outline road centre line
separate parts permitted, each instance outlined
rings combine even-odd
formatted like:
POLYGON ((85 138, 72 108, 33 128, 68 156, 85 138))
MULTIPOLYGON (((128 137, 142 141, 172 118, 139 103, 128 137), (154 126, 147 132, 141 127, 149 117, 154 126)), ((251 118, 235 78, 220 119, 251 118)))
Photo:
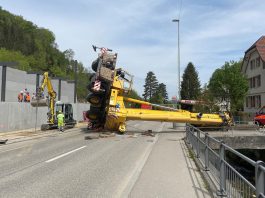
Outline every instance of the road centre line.
POLYGON ((82 149, 88 146, 83 146, 81 147, 80 147, 71 151, 68 152, 60 155, 56 157, 50 159, 44 162, 49 163, 58 159, 66 156, 77 151, 82 149))

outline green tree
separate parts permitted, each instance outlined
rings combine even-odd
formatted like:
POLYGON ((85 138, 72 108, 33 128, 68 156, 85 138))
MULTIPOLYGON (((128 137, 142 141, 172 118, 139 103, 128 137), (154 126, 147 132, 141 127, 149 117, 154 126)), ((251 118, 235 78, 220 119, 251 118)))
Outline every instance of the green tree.
POLYGON ((136 90, 132 89, 128 95, 127 97, 140 100, 142 99, 139 95, 136 90))
POLYGON ((183 79, 181 83, 181 99, 193 100, 197 100, 200 94, 200 82, 198 76, 198 74, 194 66, 190 61, 185 69, 182 77, 183 79))
POLYGON ((237 62, 233 61, 229 61, 231 62, 226 62, 222 67, 216 70, 215 71, 210 79, 208 87, 209 87, 210 92, 216 101, 219 102, 225 101, 231 105, 231 111, 234 112, 240 110, 242 110, 243 106, 244 98, 245 97, 248 90, 248 82, 246 77, 241 73, 241 69, 242 61, 237 62))
POLYGON ((1 61, 12 62, 17 62, 19 66, 18 67, 17 69, 24 70, 30 70, 30 64, 32 60, 31 57, 25 56, 20 52, 19 51, 15 51, 7 50, 4 48, 0 48, 0 59, 1 61))
MULTIPOLYGON (((68 80, 74 80, 74 51, 70 49, 63 52, 60 51, 55 41, 55 35, 49 29, 38 27, 30 21, 23 19, 23 17, 14 15, 4 10, 0 6, 0 61, 13 61, 19 63, 18 69, 26 71, 37 71, 41 72, 48 71, 51 76, 63 77, 68 80)), ((78 62, 77 74, 78 78, 77 89, 77 95, 78 101, 84 101, 87 93, 86 86, 89 81, 89 73, 82 63, 78 62)))
POLYGON ((152 100, 156 92, 158 87, 158 83, 157 79, 155 75, 152 71, 149 71, 147 74, 145 81, 143 97, 144 97, 144 100, 151 102, 152 102, 152 100))
MULTIPOLYGON (((142 99, 139 95, 136 90, 132 89, 129 93, 130 94, 125 94, 125 97, 134 98, 132 99, 142 100, 142 99)), ((141 105, 137 103, 127 102, 125 100, 125 106, 129 108, 140 108, 141 106, 141 105)))
POLYGON ((166 104, 168 101, 168 94, 166 89, 166 85, 164 83, 160 83, 158 86, 157 90, 154 95, 152 101, 159 104, 166 104))
POLYGON ((200 112, 205 113, 218 112, 219 110, 219 106, 216 105, 214 101, 214 99, 212 95, 209 90, 208 85, 205 83, 201 90, 200 96, 198 98, 198 104, 197 102, 194 106, 194 112, 200 112))

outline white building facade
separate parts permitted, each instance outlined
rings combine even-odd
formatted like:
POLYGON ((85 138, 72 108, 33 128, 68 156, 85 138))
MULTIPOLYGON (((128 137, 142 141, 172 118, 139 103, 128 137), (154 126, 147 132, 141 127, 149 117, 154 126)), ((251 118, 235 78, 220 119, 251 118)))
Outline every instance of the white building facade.
POLYGON ((263 106, 265 106, 265 36, 263 36, 257 40, 245 53, 245 54, 241 68, 241 72, 246 75, 249 83, 249 90, 245 99, 244 107, 244 111, 248 113, 255 113, 263 106))

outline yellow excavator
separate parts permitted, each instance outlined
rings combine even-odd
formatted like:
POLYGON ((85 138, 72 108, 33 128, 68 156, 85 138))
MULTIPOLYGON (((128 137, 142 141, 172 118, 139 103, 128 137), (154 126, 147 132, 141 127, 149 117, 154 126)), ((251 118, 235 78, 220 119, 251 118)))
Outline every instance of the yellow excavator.
POLYGON ((73 115, 73 111, 72 104, 68 103, 64 103, 60 101, 54 102, 56 101, 56 97, 57 95, 53 88, 51 81, 49 77, 48 72, 44 72, 42 82, 40 87, 38 87, 37 92, 34 99, 33 97, 31 101, 31 106, 36 107, 41 107, 48 106, 47 121, 47 123, 41 125, 41 130, 46 130, 53 129, 58 127, 57 116, 58 112, 60 111, 64 114, 65 118, 64 122, 66 126, 70 127, 74 127, 76 123, 76 120, 74 120, 73 115), (46 87, 47 87, 48 95, 47 97, 44 97, 44 92, 46 87))
POLYGON ((126 131, 126 121, 131 120, 160 121, 170 122, 187 123, 197 126, 217 127, 228 126, 232 124, 232 120, 228 113, 207 114, 199 113, 194 113, 184 110, 165 107, 147 102, 126 97, 132 88, 133 76, 122 69, 115 69, 116 64, 117 54, 111 53, 106 50, 100 53, 98 59, 92 63, 92 69, 96 72, 91 78, 90 84, 88 86, 90 93, 87 98, 88 102, 90 102, 90 110, 87 111, 86 115, 91 121, 92 125, 91 129, 99 127, 109 130, 116 131, 123 133, 126 131), (161 110, 144 109, 130 108, 126 107, 125 103, 129 103, 146 104, 161 110))

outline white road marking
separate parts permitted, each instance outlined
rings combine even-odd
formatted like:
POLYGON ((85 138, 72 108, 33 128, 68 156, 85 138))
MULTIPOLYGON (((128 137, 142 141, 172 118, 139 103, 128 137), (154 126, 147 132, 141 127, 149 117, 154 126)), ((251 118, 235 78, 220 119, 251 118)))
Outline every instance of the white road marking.
POLYGON ((63 157, 75 152, 82 149, 86 147, 87 146, 81 146, 83 147, 78 148, 63 154, 53 158, 46 161, 44 162, 48 163, 56 160, 63 157))

